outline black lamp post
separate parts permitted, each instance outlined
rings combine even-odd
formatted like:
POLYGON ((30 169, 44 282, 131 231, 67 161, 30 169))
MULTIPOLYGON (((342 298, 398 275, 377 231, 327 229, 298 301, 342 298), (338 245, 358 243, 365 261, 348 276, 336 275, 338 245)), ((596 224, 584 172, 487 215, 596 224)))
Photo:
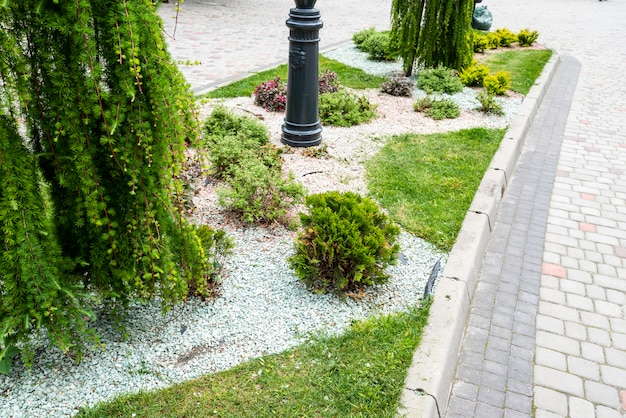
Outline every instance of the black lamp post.
POLYGON ((287 99, 285 116, 282 128, 282 142, 290 146, 301 147, 320 145, 322 128, 319 118, 319 30, 323 27, 323 23, 320 19, 320 13, 314 6, 317 0, 295 0, 296 8, 291 8, 286 25, 290 29, 289 38, 290 43, 289 52, 289 63, 287 89, 287 99))

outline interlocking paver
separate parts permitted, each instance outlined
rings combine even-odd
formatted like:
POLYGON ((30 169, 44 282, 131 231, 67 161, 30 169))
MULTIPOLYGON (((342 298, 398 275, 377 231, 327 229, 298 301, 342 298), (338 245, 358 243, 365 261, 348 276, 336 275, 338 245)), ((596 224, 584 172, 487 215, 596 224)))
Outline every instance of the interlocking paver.
POLYGON ((598 381, 600 377, 600 367, 597 363, 578 357, 572 356, 568 356, 567 360, 568 368, 568 372, 584 378, 593 380, 598 381))
POLYGON ((548 367, 537 365, 534 368, 534 382, 537 387, 549 388, 553 388, 559 391, 581 397, 584 395, 583 380, 578 376, 548 367))
POLYGON ((567 396, 556 391, 542 387, 536 387, 534 393, 534 402, 537 408, 550 412, 558 414, 562 417, 567 416, 568 410, 568 403, 567 396))
POLYGON ((612 408, 617 410, 621 407, 620 403, 618 390, 614 387, 601 383, 593 381, 585 381, 585 391, 586 399, 592 402, 612 408))
POLYGON ((578 398, 570 397, 569 400, 569 418, 587 418, 595 416, 595 410, 594 405, 590 402, 586 400, 578 398))

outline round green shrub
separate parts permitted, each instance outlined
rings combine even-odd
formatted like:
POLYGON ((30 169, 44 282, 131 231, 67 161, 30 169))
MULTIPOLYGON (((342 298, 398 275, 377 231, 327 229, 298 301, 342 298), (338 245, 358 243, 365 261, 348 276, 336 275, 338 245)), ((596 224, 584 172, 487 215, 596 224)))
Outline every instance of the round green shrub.
POLYGON ((378 61, 392 61, 396 58, 390 45, 390 38, 388 33, 382 32, 376 32, 368 37, 362 44, 360 49, 367 53, 370 59, 378 61))
POLYGON ((362 50, 362 46, 365 41, 371 36, 376 33, 376 29, 374 27, 370 27, 368 28, 360 31, 353 34, 352 39, 356 47, 362 50))
POLYGON ((288 260, 295 273, 306 285, 319 292, 335 291, 340 292, 359 290, 368 285, 381 284, 388 281, 388 276, 384 271, 385 266, 395 263, 399 250, 399 245, 395 243, 400 230, 379 208, 373 200, 351 192, 342 193, 335 191, 311 195, 306 198, 307 213, 299 214, 302 228, 295 243, 295 253, 288 260))
POLYGON ((536 31, 530 31, 530 29, 526 28, 524 28, 518 33, 517 38, 518 41, 521 46, 526 47, 532 46, 533 43, 537 40, 538 36, 538 32, 536 31))
POLYGON ((499 71, 492 75, 486 76, 483 81, 483 85, 486 91, 490 94, 500 95, 504 95, 511 85, 511 76, 508 72, 504 71, 499 71))
POLYGON ((366 97, 353 94, 341 89, 340 91, 319 95, 319 115, 322 124, 326 125, 348 127, 369 121, 376 117, 376 106, 370 103, 366 97))
POLYGON ((461 112, 459 105, 450 98, 434 99, 427 95, 414 103, 413 106, 414 110, 418 112, 424 112, 425 115, 435 120, 452 119, 459 117, 461 112))
POLYGON ((489 69, 486 65, 482 64, 474 64, 464 69, 459 73, 459 77, 461 81, 465 86, 472 87, 482 87, 484 79, 489 73, 489 69))
POLYGON ((417 79, 417 87, 428 93, 438 93, 453 94, 462 91, 464 86, 456 73, 451 69, 441 66, 434 68, 426 69, 419 71, 417 79))

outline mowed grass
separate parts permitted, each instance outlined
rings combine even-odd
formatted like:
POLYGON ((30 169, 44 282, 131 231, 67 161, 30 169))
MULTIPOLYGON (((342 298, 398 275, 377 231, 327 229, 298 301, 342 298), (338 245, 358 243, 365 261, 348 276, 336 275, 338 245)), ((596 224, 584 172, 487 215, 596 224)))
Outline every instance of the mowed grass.
POLYGON ((311 342, 277 355, 267 356, 247 362, 227 371, 206 376, 158 391, 127 395, 82 411, 76 416, 81 418, 104 417, 255 417, 394 417, 408 368, 427 321, 430 302, 425 300, 421 306, 410 308, 407 312, 375 317, 353 324, 342 336, 314 338, 311 342))
POLYGON ((488 166, 504 135, 505 130, 497 129, 474 128, 455 132, 424 135, 408 134, 393 137, 366 165, 368 185, 371 194, 404 229, 417 235, 445 251, 449 251, 453 245, 465 216, 480 182, 488 166))
MULTIPOLYGON (((222 87, 216 89, 203 95, 203 97, 210 98, 226 98, 250 96, 253 93, 256 86, 262 83, 273 79, 277 77, 286 82, 288 75, 288 66, 284 64, 272 69, 256 73, 243 79, 222 87)), ((386 78, 368 74, 361 70, 327 58, 320 54, 319 67, 321 72, 327 70, 337 73, 338 78, 343 86, 356 89, 378 88, 382 82, 386 81, 386 78)))
POLYGON ((508 71, 511 75, 511 90, 523 94, 527 94, 537 78, 541 73, 545 65, 552 56, 552 51, 547 49, 543 50, 525 49, 518 50, 500 51, 486 55, 480 60, 480 63, 487 65, 492 73, 499 71, 508 71))

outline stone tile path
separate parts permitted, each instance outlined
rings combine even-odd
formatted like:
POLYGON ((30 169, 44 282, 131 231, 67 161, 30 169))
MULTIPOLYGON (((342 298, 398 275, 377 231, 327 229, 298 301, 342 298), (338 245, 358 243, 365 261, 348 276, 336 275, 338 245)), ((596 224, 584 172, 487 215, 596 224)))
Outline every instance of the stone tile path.
POLYGON ((540 32, 540 42, 566 55, 527 138, 527 144, 500 212, 477 287, 458 364, 457 375, 447 413, 447 417, 626 417, 626 104, 626 85, 620 81, 626 76, 626 29, 622 23, 626 13, 626 3, 619 1, 530 1, 516 3, 494 0, 488 4, 494 16, 494 28, 505 27, 515 31, 527 26, 540 32))

